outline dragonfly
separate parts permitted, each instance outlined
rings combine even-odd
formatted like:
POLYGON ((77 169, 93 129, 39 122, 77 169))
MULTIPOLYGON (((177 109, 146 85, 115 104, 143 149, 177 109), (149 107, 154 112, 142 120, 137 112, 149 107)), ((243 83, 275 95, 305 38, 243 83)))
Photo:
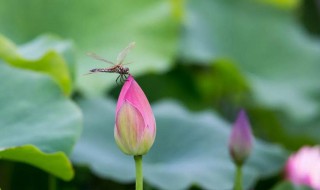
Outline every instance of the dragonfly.
POLYGON ((118 73, 119 75, 116 80, 117 85, 118 83, 119 78, 121 83, 122 83, 127 80, 128 76, 130 75, 128 67, 124 67, 124 60, 126 56, 129 52, 131 50, 135 47, 135 42, 131 42, 128 46, 119 53, 117 58, 116 63, 114 63, 105 59, 94 53, 88 53, 87 55, 97 60, 114 65, 112 67, 104 68, 95 68, 90 70, 88 74, 92 74, 101 72, 112 73, 118 73))

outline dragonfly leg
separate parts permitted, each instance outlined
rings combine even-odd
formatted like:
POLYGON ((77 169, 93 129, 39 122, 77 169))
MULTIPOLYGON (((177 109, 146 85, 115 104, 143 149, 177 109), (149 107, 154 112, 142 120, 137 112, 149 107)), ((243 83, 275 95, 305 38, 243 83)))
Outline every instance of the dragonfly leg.
POLYGON ((126 74, 124 76, 126 82, 127 80, 129 76, 130 75, 126 74))
MULTIPOLYGON (((121 76, 122 75, 119 75, 116 80, 117 85, 119 85, 118 81, 121 76)), ((121 80, 121 79, 120 78, 120 80, 121 80)))
POLYGON ((124 77, 122 73, 120 76, 122 77, 120 77, 121 79, 121 83, 124 83, 125 81, 123 77, 124 77))

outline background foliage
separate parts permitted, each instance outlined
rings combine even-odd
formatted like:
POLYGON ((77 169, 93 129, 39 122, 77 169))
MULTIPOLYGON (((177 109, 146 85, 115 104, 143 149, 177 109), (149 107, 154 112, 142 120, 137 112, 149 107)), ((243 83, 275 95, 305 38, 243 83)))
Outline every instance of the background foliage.
POLYGON ((241 107, 247 110, 256 139, 253 153, 245 167, 244 182, 246 188, 279 190, 288 188, 305 189, 305 187, 295 187, 283 180, 283 165, 289 153, 304 145, 319 144, 320 122, 320 89, 318 75, 320 68, 320 46, 319 42, 320 26, 320 3, 316 0, 213 0, 113 1, 83 1, 0 0, 0 76, 2 80, 0 87, 0 188, 5 189, 47 189, 56 185, 58 189, 132 189, 134 180, 133 159, 122 154, 115 145, 113 135, 115 103, 121 87, 115 83, 116 74, 101 74, 82 76, 90 69, 108 66, 86 56, 86 52, 95 52, 114 62, 118 53, 131 41, 135 41, 137 45, 127 58, 131 72, 146 94, 153 107, 157 122, 157 137, 154 146, 144 159, 146 189, 208 189, 227 190, 232 188, 234 167, 228 156, 227 142, 231 125, 241 107))

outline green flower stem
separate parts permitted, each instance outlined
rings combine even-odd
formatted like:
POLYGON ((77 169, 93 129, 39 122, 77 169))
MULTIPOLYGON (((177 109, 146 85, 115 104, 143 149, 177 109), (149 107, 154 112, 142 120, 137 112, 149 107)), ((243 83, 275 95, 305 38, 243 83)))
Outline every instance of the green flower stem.
POLYGON ((52 190, 56 190, 56 180, 55 176, 51 175, 49 175, 49 188, 47 189, 52 190))
POLYGON ((242 167, 241 165, 237 165, 236 168, 236 174, 234 184, 234 190, 242 190, 242 167))
POLYGON ((142 155, 138 155, 140 156, 134 156, 136 171, 136 190, 143 190, 143 178, 142 163, 142 155))

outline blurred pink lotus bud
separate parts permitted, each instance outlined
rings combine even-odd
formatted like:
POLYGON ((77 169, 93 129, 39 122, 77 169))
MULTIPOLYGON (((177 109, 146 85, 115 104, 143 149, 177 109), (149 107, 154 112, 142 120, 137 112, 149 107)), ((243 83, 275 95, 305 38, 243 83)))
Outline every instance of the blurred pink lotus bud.
POLYGON ((118 146, 125 154, 132 155, 143 155, 147 153, 153 144, 155 139, 156 131, 156 125, 154 116, 150 105, 144 93, 140 87, 131 75, 130 75, 123 86, 120 93, 117 104, 116 109, 116 122, 114 131, 114 135, 116 142, 118 146))
POLYGON ((310 187, 316 190, 320 190, 320 147, 310 147, 306 146, 302 148, 298 151, 298 152, 290 156, 287 161, 285 169, 286 177, 289 180, 295 184, 300 185, 305 185, 310 187))
POLYGON ((236 165, 241 166, 249 155, 251 151, 252 147, 253 136, 251 130, 250 124, 248 120, 247 116, 244 110, 241 110, 238 115, 236 122, 235 122, 232 130, 231 133, 229 141, 229 151, 232 158, 236 165))

